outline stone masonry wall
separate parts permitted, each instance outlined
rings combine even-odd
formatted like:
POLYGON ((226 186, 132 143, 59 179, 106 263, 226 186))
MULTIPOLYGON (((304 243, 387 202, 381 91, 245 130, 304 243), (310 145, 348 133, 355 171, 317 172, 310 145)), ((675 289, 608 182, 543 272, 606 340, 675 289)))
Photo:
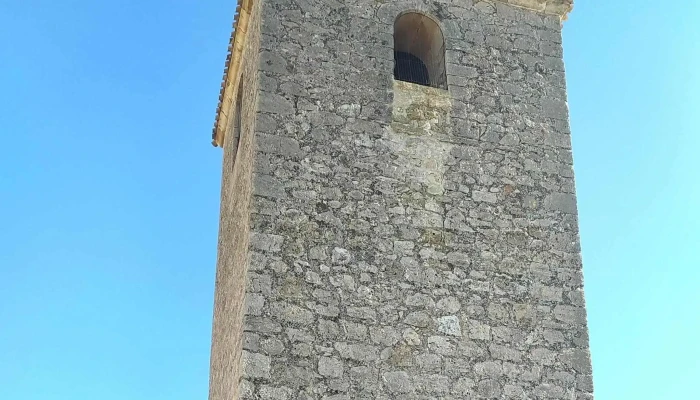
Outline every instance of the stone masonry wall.
MULTIPOLYGON (((247 43, 243 51, 241 95, 240 137, 237 142, 233 133, 236 118, 232 118, 223 146, 223 162, 219 235, 215 290, 213 326, 212 330, 211 367, 209 387, 209 400, 227 400, 240 398, 238 392, 242 371, 243 322, 246 274, 249 255, 250 219, 252 193, 253 167, 255 155, 254 133, 255 127, 259 79, 258 75, 260 32, 260 5, 250 20, 247 43)), ((232 116, 235 110, 229 110, 232 116)))
POLYGON ((261 45, 250 261, 248 266, 241 398, 246 399, 304 400, 391 399, 593 399, 565 83, 559 18, 499 3, 467 0, 407 1, 264 0, 261 45), (400 12, 419 9, 439 19, 446 39, 449 92, 393 81, 393 22, 400 12))

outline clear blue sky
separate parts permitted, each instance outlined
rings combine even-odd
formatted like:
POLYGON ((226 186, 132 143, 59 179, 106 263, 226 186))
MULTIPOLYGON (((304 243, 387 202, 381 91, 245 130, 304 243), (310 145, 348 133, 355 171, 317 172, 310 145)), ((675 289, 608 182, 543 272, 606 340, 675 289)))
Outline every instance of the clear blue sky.
MULTIPOLYGON (((206 398, 218 211, 221 154, 208 143, 234 7, 234 1, 7 1, 0 1, 0 329, 0 399, 25 400, 91 399, 116 400, 187 400, 206 398)), ((700 169, 697 158, 700 148, 700 1, 580 1, 565 26, 565 45, 596 394, 598 400, 691 399, 700 391, 700 169)))

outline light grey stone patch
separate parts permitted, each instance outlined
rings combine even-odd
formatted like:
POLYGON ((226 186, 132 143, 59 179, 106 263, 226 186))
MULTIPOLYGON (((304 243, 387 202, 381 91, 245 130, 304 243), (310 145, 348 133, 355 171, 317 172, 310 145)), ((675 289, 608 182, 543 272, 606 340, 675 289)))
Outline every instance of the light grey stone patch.
POLYGON ((317 192, 313 191, 293 191, 292 193, 292 197, 296 199, 305 200, 309 201, 317 198, 317 192))
POLYGON ((318 372, 323 376, 333 378, 339 378, 343 376, 344 366, 342 360, 336 358, 328 357, 320 357, 318 364, 318 372))
POLYGON ((271 361, 270 357, 257 353, 252 353, 244 350, 242 353, 243 374, 244 378, 253 379, 257 378, 270 379, 270 371, 271 361))
POLYGON ((583 289, 576 289, 578 290, 571 291, 567 293, 567 296, 573 305, 581 307, 585 306, 584 294, 582 290, 583 289))
POLYGON ((438 331, 445 334, 453 336, 461 336, 462 334, 459 319, 457 316, 451 315, 453 316, 446 316, 438 318, 438 331))
POLYGON ((339 307, 335 306, 324 306, 316 304, 309 304, 308 306, 315 312, 321 316, 330 317, 335 317, 339 316, 340 312, 339 307))
POLYGON ((508 346, 506 346, 495 344, 491 344, 489 347, 489 351, 491 355, 494 359, 515 362, 519 363, 522 359, 522 355, 520 351, 508 346))
POLYGON ((314 246, 309 249, 309 258, 312 260, 318 260, 323 261, 328 259, 327 250, 328 249, 324 246, 314 246))
POLYGON ((285 94, 289 95, 298 96, 306 96, 307 92, 302 86, 296 83, 292 82, 285 82, 280 85, 280 91, 285 94))
POLYGON ((312 384, 317 375, 315 373, 315 366, 307 365, 302 366, 285 363, 278 363, 273 363, 272 375, 274 378, 276 384, 282 384, 289 387, 294 388, 304 387, 312 384))
POLYGON ((264 295, 270 295, 272 292, 272 280, 270 275, 265 274, 251 273, 248 280, 247 284, 247 288, 248 292, 253 293, 261 293, 264 295))
POLYGON ((317 272, 313 271, 307 271, 305 275, 305 281, 314 285, 321 285, 322 281, 320 276, 317 272))
POLYGON ((402 336, 407 345, 412 346, 419 346, 421 343, 421 338, 419 334, 413 329, 412 328, 408 328, 403 331, 402 336))
POLYGON ((348 391, 349 387, 350 387, 350 383, 347 379, 337 378, 332 378, 327 381, 328 387, 331 391, 335 391, 344 392, 348 391))
POLYGON ((545 340, 550 343, 562 343, 566 340, 563 333, 559 331, 548 329, 547 329, 542 334, 545 340))
POLYGON ((329 280, 332 285, 336 287, 339 287, 351 292, 355 290, 355 282, 353 277, 349 275, 343 275, 341 276, 331 276, 329 280))
POLYGON ((586 374, 590 374, 591 372, 590 356, 587 350, 579 349, 571 349, 567 350, 564 350, 560 357, 561 362, 571 368, 580 373, 586 374))
MULTIPOLYGON (((542 40, 539 44, 540 51, 547 56, 551 56, 562 57, 563 50, 560 44, 550 41, 542 40)), ((561 109, 555 108, 553 112, 559 115, 559 118, 562 118, 560 113, 564 112, 568 113, 568 106, 565 111, 561 111, 561 109)), ((545 104, 542 105, 545 107, 545 104)), ((550 106, 550 104, 546 104, 550 106)))
POLYGON ((432 318, 425 312, 419 311, 417 312, 413 312, 407 315, 404 321, 405 324, 420 328, 425 328, 429 327, 432 323, 432 318))
POLYGON ((281 340, 273 338, 268 338, 261 341, 260 345, 260 349, 266 354, 271 356, 280 355, 285 349, 284 345, 281 340))
POLYGON ((411 219, 412 225, 421 228, 442 228, 443 224, 443 219, 441 215, 437 213, 426 211, 421 210, 417 210, 411 219))
POLYGON ((527 368, 520 373, 520 379, 527 382, 537 382, 541 380, 542 374, 542 366, 534 366, 530 368, 527 368))
POLYGON ((361 105, 359 104, 343 104, 338 107, 337 111, 341 116, 350 117, 357 117, 360 115, 361 111, 361 105))
POLYGON ((340 329, 337 323, 333 321, 323 319, 319 319, 318 326, 319 333, 322 338, 332 340, 337 338, 340 334, 340 329))
POLYGON ((274 177, 267 175, 256 174, 253 185, 255 190, 255 194, 261 196, 274 199, 282 199, 288 197, 285 191, 284 184, 274 177))
POLYGON ((451 252, 447 254, 447 262, 453 265, 462 267, 466 267, 470 265, 469 255, 459 252, 451 252))
POLYGON ((415 245, 413 242, 409 241, 394 241, 394 252, 398 254, 412 254, 412 250, 414 249, 415 245))
POLYGON ((289 341, 294 342, 303 342, 310 343, 314 342, 315 338, 312 334, 306 331, 301 329, 291 328, 286 328, 285 332, 289 341))
POLYGON ((242 379, 239 385, 239 393, 242 399, 253 399, 254 397, 255 390, 255 386, 251 381, 244 379, 242 379))
POLYGON ((377 320, 377 314, 376 310, 368 307, 347 307, 346 310, 348 316, 359 319, 373 321, 377 320))
POLYGON ((573 194, 563 193, 554 193, 545 197, 544 204, 545 208, 549 210, 556 211, 560 211, 569 214, 577 214, 576 198, 573 194))
POLYGON ((545 132, 545 144, 555 147, 560 148, 567 149, 571 149, 571 139, 570 135, 553 132, 545 132))
POLYGON ((372 342, 386 346, 392 346, 399 342, 401 336, 395 328, 386 326, 379 327, 370 327, 369 331, 372 342))
POLYGON ((475 67, 453 64, 447 64, 446 66, 448 77, 449 82, 450 76, 454 76, 468 78, 477 78, 479 75, 478 71, 475 67))
POLYGON ((286 387, 277 387, 266 385, 260 387, 258 393, 261 398, 268 400, 291 400, 293 393, 291 389, 286 387))
POLYGON ((259 350, 260 335, 256 333, 248 332, 243 332, 243 349, 253 352, 258 352, 259 350))
POLYGON ((263 112, 280 115, 294 115, 295 112, 293 103, 289 100, 279 95, 267 92, 260 92, 259 101, 259 109, 263 112))
POLYGON ((541 99, 541 106, 546 117, 558 119, 562 118, 568 114, 568 106, 564 100, 555 99, 546 96, 541 99))
POLYGON ((455 348, 454 344, 448 339, 444 337, 440 336, 429 336, 428 339, 428 347, 431 352, 442 355, 449 356, 454 354, 455 348))
POLYGON ((311 293, 314 298, 321 302, 326 304, 334 302, 334 294, 332 291, 326 290, 319 288, 315 288, 317 289, 314 289, 312 293, 311 293))
POLYGON ((585 310, 579 307, 570 306, 564 305, 557 305, 554 309, 554 315, 557 320, 570 324, 580 324, 585 323, 585 310))
POLYGON ((485 341, 491 340, 491 327, 488 325, 475 320, 469 320, 468 323, 469 338, 477 340, 487 340, 485 341))
POLYGON ((268 334, 278 333, 282 331, 281 325, 277 322, 265 317, 247 317, 245 327, 246 331, 268 334))
POLYGON ((344 124, 345 119, 333 113, 322 111, 313 111, 309 113, 309 119, 313 127, 314 126, 338 126, 344 124))
POLYGON ((547 286, 538 284, 534 284, 532 288, 533 292, 533 297, 546 301, 555 302, 562 302, 563 294, 563 289, 555 287, 547 286))
POLYGON ((473 200, 478 202, 495 203, 499 200, 497 194, 488 192, 480 191, 473 191, 472 194, 472 198, 473 200))
POLYGON ((553 365, 556 359, 556 353, 548 349, 544 348, 535 348, 530 351, 530 356, 531 360, 538 364, 543 365, 553 365))
POLYGON ((446 313, 456 313, 461 309, 461 305, 458 298, 454 296, 450 296, 439 300, 436 305, 437 309, 442 311, 446 313))
POLYGON ((335 394, 333 395, 324 396, 323 395, 322 400, 351 400, 351 398, 346 394, 335 394))
POLYGON ((379 353, 378 349, 374 346, 362 344, 351 344, 340 342, 334 345, 335 348, 343 359, 344 358, 362 362, 371 362, 377 360, 379 353))
POLYGON ((533 393, 539 398, 545 399, 549 398, 552 399, 561 399, 565 394, 564 389, 559 386, 552 384, 546 383, 542 383, 535 388, 533 393))
POLYGON ((442 361, 443 357, 438 354, 425 353, 421 354, 416 357, 416 362, 421 371, 427 372, 430 371, 441 371, 442 365, 442 361))
POLYGON ((288 271, 289 267, 287 264, 282 261, 278 260, 276 260, 270 263, 270 269, 275 272, 275 273, 280 275, 284 274, 288 271))
POLYGON ((495 3, 494 5, 492 2, 484 1, 476 1, 474 4, 474 9, 477 11, 481 13, 488 14, 492 14, 496 13, 495 3))
POLYGON ((390 393, 408 393, 413 392, 414 388, 411 378, 406 372, 402 371, 393 371, 391 372, 386 372, 382 374, 382 380, 384 384, 387 388, 390 393))
POLYGON ((284 240, 284 236, 270 234, 258 233, 253 232, 250 237, 250 243, 252 247, 257 250, 262 251, 274 253, 280 251, 284 240))
POLYGON ((477 383, 476 391, 479 396, 486 398, 498 398, 502 395, 502 390, 501 386, 497 380, 493 379, 484 379, 477 383))
POLYGON ((450 389, 450 379, 448 376, 436 374, 432 374, 428 375, 419 375, 415 380, 415 388, 417 392, 426 393, 437 396, 447 394, 450 389))
POLYGON ((373 384, 378 382, 378 377, 376 368, 368 366, 359 366, 350 368, 350 373, 349 373, 351 381, 360 382, 365 382, 369 384, 373 384))
POLYGON ((271 72, 276 73, 285 74, 287 71, 287 62, 283 57, 276 53, 268 51, 264 51, 260 53, 260 65, 262 70, 271 72))
POLYGON ((257 133, 256 142, 259 151, 266 153, 276 154, 289 157, 297 158, 301 156, 301 152, 299 142, 295 139, 283 136, 275 135, 271 135, 263 133, 257 133))
POLYGON ((558 383, 563 386, 568 387, 575 383, 575 376, 571 373, 566 372, 562 371, 555 371, 551 376, 552 380, 558 383))
POLYGON ((246 295, 246 304, 245 302, 246 315, 257 316, 262 315, 262 310, 264 305, 265 299, 263 295, 255 293, 250 293, 246 295))
POLYGON ((593 382, 592 375, 586 374, 579 374, 576 378, 576 384, 578 389, 584 391, 589 392, 593 392, 593 382))
POLYGON ((345 265, 349 263, 353 259, 349 251, 343 248, 335 247, 332 253, 332 260, 334 264, 345 265))
POLYGON ((306 326, 312 324, 314 320, 314 314, 310 311, 297 305, 287 303, 277 302, 270 305, 272 315, 281 320, 289 323, 306 326))
POLYGON ((472 391, 476 384, 473 379, 465 377, 460 377, 453 386, 451 391, 453 394, 460 395, 466 398, 468 396, 472 394, 472 391))
POLYGON ((510 384, 506 384, 503 388, 503 392, 507 399, 508 398, 527 398, 524 390, 522 386, 510 384))
POLYGON ((501 138, 500 143, 501 145, 508 146, 515 146, 519 145, 520 141, 519 137, 517 135, 513 134, 507 134, 501 138))
POLYGON ((415 294, 408 295, 404 301, 407 306, 414 307, 418 307, 431 308, 436 304, 431 297, 426 294, 420 293, 413 293, 415 294))

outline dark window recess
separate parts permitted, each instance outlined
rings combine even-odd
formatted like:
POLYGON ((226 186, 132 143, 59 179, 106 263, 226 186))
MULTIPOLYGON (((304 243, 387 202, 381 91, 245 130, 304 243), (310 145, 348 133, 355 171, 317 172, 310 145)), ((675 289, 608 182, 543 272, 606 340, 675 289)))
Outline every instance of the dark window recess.
POLYGON ((426 66, 421 59, 409 53, 400 51, 394 51, 394 57, 395 61, 394 74, 395 79, 427 86, 430 86, 430 80, 428 70, 426 66))
POLYGON ((400 15, 396 20, 394 26, 394 78, 399 81, 404 81, 416 84, 438 88, 447 89, 447 83, 445 65, 445 44, 442 32, 436 21, 424 14, 413 12, 408 12, 400 15))
POLYGON ((234 156, 233 157, 234 162, 230 164, 233 168, 239 146, 242 130, 242 114, 243 92, 243 78, 241 78, 241 82, 239 83, 237 97, 232 122, 231 120, 230 135, 225 139, 232 141, 230 149, 234 156))

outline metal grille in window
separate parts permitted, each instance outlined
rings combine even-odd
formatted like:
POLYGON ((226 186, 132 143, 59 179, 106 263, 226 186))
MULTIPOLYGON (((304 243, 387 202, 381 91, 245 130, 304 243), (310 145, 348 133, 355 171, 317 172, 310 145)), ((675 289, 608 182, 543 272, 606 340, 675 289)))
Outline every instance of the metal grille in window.
POLYGON ((407 52, 395 51, 394 56, 395 60, 394 75, 397 80, 399 80, 418 84, 428 86, 430 85, 430 80, 427 67, 419 58, 407 52))

